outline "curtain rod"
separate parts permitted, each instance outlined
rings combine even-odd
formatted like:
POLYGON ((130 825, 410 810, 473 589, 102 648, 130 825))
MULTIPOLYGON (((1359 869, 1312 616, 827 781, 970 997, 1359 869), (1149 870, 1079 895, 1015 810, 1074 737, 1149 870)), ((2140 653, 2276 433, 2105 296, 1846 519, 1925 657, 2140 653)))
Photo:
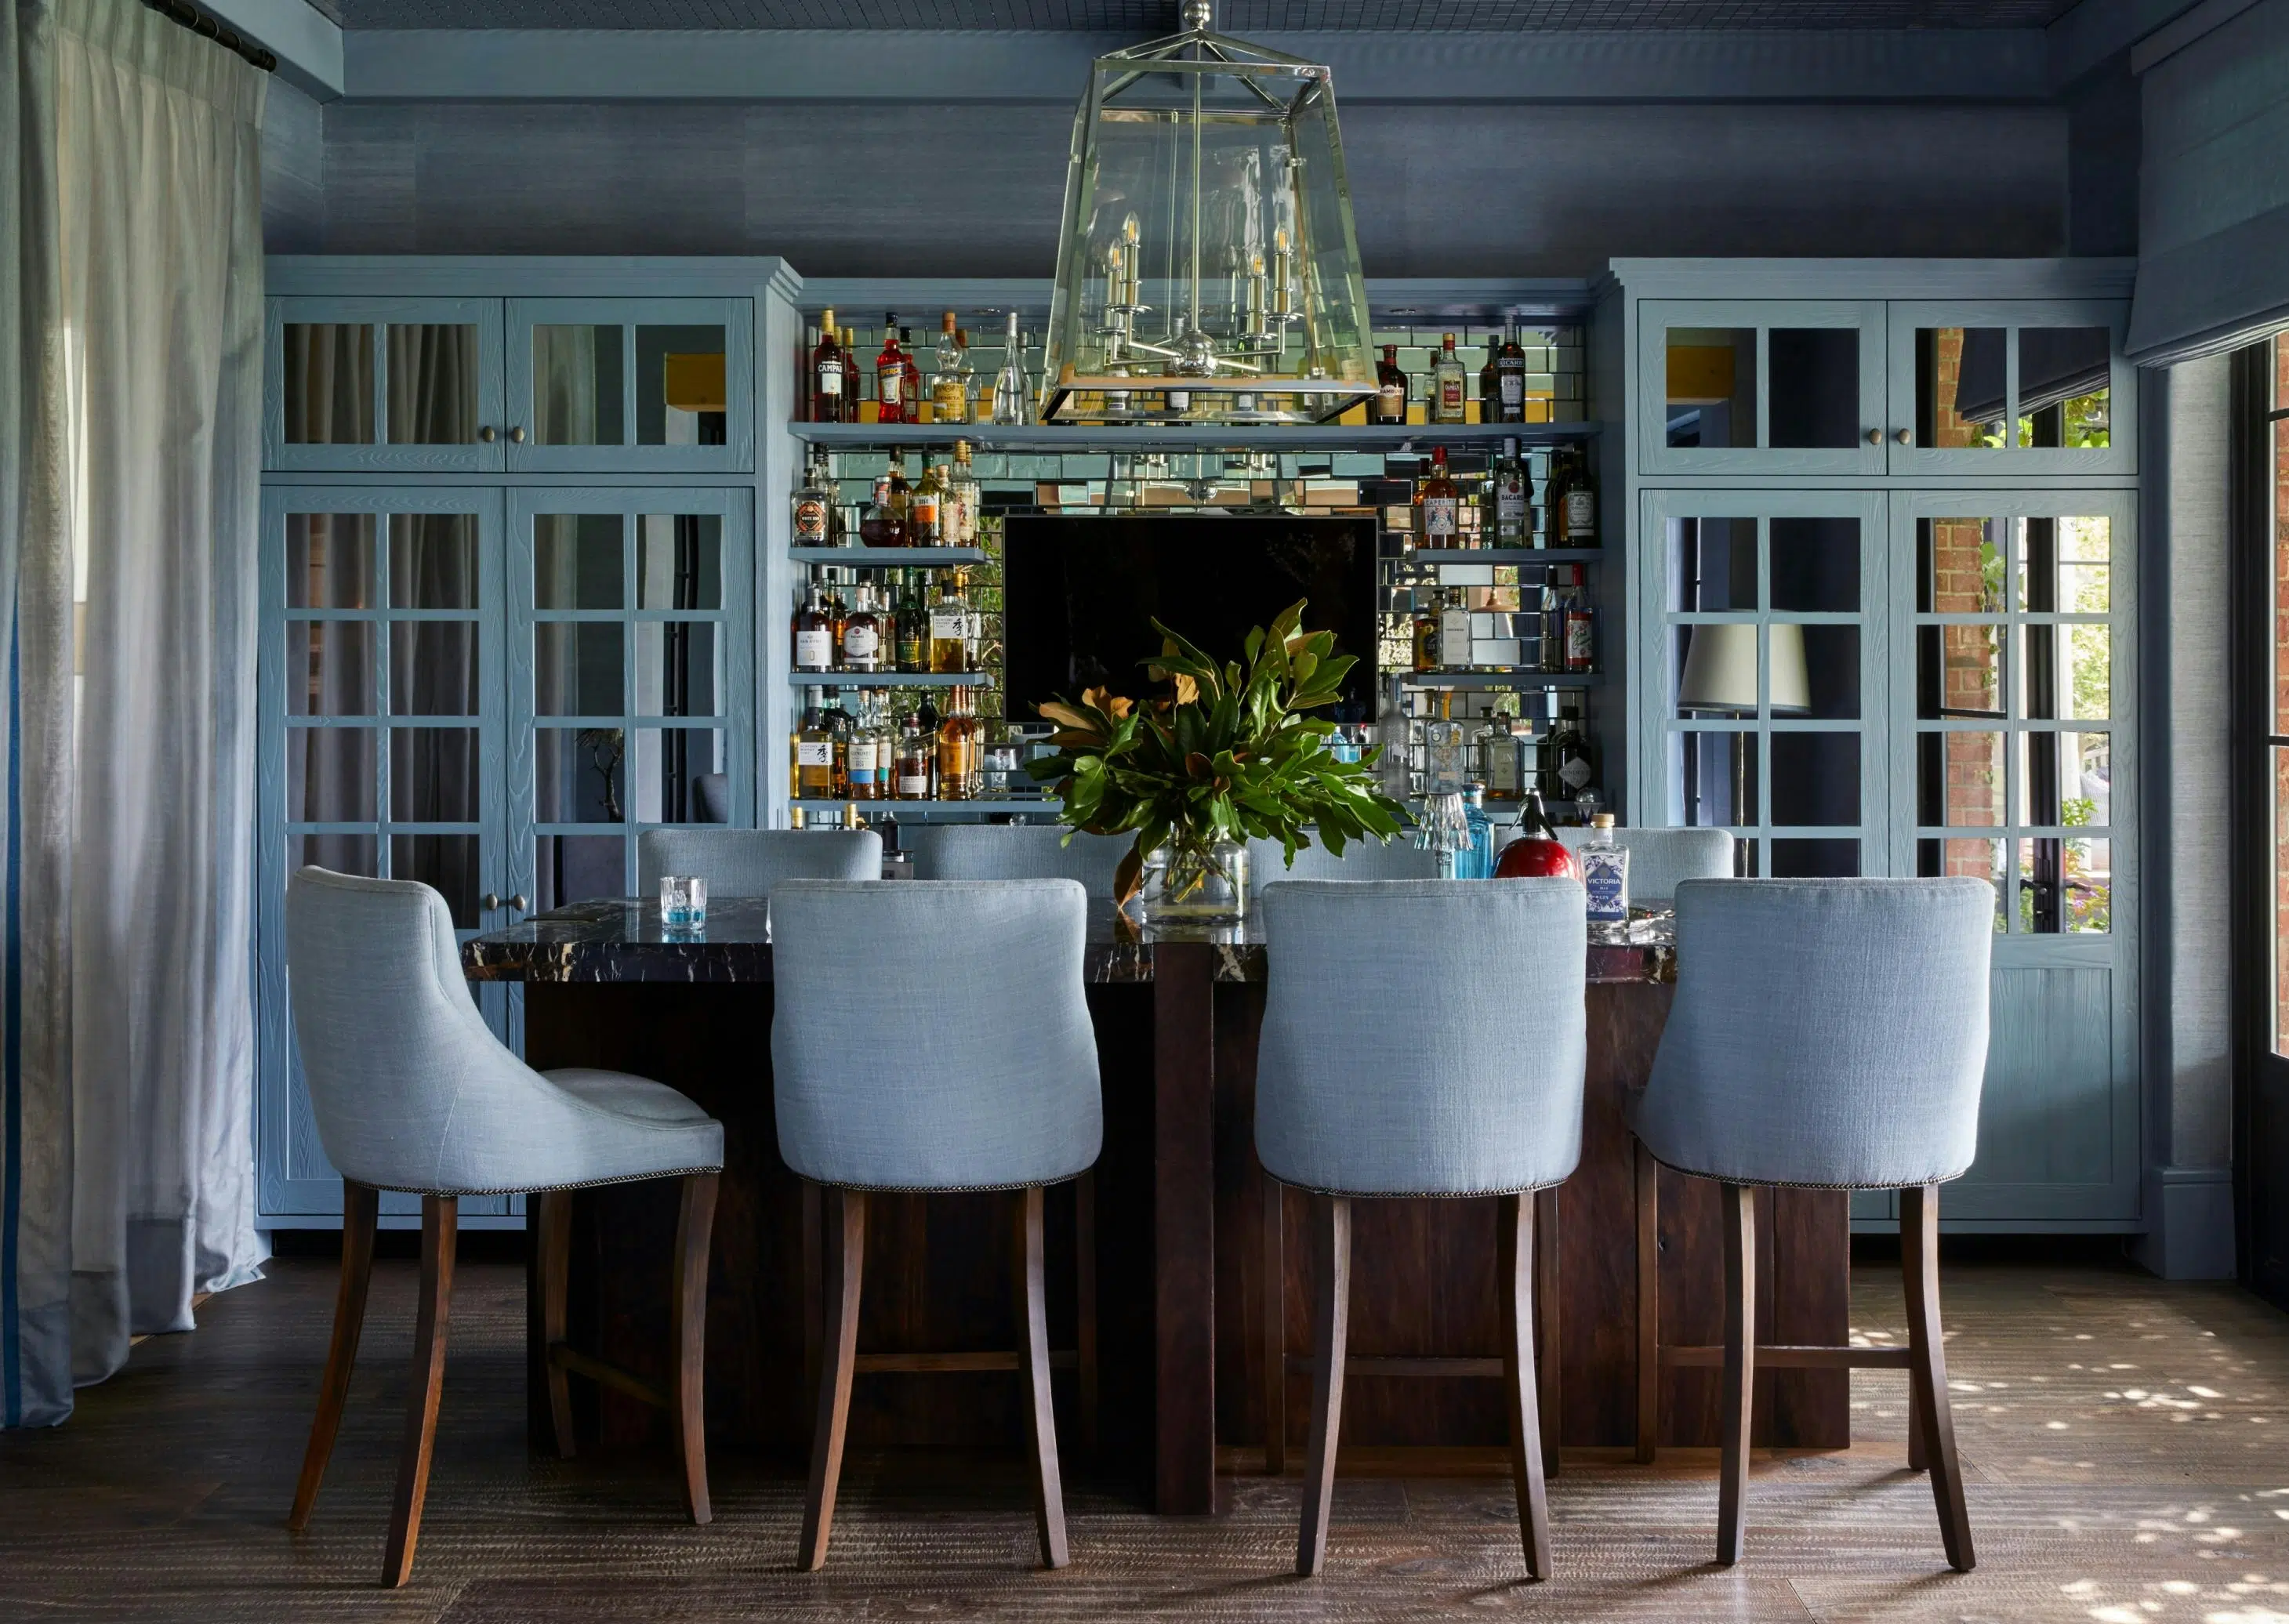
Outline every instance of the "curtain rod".
POLYGON ((275 55, 181 0, 141 0, 144 6, 231 51, 263 72, 275 72, 279 63, 275 55))

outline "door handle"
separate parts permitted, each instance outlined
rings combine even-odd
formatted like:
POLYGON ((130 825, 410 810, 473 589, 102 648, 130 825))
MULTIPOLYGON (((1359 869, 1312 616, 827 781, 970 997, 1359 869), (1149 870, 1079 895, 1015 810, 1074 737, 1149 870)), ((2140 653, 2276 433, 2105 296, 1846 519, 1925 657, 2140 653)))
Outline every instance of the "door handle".
POLYGON ((526 438, 526 432, 521 425, 509 428, 508 436, 511 442, 520 444, 523 443, 526 438))
POLYGON ((1904 446, 1910 446, 1914 443, 1912 432, 1907 429, 1902 428, 1896 431, 1895 438, 1898 444, 1904 446))
POLYGON ((481 907, 486 911, 494 911, 500 907, 500 900, 497 894, 489 891, 481 896, 481 907))
POLYGON ((1880 428, 1871 427, 1867 432, 1867 442, 1871 445, 1879 445, 1882 441, 1882 432, 1880 428))
POLYGON ((478 439, 484 443, 492 443, 498 439, 498 431, 493 426, 486 425, 478 428, 478 439))
POLYGON ((528 901, 524 894, 514 894, 508 900, 508 905, 512 910, 521 912, 528 912, 528 901))

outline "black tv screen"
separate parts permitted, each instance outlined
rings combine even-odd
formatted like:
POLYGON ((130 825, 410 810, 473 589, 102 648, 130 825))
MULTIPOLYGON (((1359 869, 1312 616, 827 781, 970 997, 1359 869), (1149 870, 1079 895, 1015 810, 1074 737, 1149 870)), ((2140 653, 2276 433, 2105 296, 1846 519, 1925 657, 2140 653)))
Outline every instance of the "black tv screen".
POLYGON ((1155 617, 1222 663, 1241 658, 1244 636, 1301 598, 1307 601, 1304 628, 1334 632, 1337 652, 1359 658, 1345 680, 1344 704, 1360 720, 1372 714, 1376 640, 1376 528, 1373 519, 1262 517, 1070 517, 1012 514, 1005 524, 1005 646, 1008 714, 1013 721, 1033 722, 1037 703, 1099 687, 1135 698, 1152 690, 1139 661, 1161 651, 1155 617))

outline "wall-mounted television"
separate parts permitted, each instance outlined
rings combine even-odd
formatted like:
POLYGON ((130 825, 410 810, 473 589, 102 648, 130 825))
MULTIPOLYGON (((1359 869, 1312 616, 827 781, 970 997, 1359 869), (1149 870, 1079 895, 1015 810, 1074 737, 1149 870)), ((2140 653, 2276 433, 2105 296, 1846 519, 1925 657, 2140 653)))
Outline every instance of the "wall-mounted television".
POLYGON ((1244 636, 1299 599, 1307 600, 1304 627, 1334 632, 1337 651, 1360 659, 1347 677, 1344 698, 1361 720, 1372 715, 1377 629, 1376 526, 1372 519, 1207 515, 1112 517, 1011 514, 1006 521, 1004 635, 1008 714, 1014 722, 1033 722, 1037 703, 1099 687, 1136 697, 1152 689, 1139 662, 1161 649, 1150 622, 1156 617, 1221 662, 1241 658, 1244 636))

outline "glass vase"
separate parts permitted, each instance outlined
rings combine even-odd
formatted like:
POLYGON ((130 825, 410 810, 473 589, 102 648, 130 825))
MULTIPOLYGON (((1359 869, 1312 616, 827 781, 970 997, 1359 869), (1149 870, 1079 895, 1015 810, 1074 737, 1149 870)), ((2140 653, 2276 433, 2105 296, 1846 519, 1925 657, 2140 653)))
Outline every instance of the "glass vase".
POLYGON ((1144 906, 1148 919, 1195 920, 1237 919, 1244 915, 1248 897, 1247 848, 1242 843, 1219 838, 1208 842, 1172 842, 1147 858, 1144 906))

